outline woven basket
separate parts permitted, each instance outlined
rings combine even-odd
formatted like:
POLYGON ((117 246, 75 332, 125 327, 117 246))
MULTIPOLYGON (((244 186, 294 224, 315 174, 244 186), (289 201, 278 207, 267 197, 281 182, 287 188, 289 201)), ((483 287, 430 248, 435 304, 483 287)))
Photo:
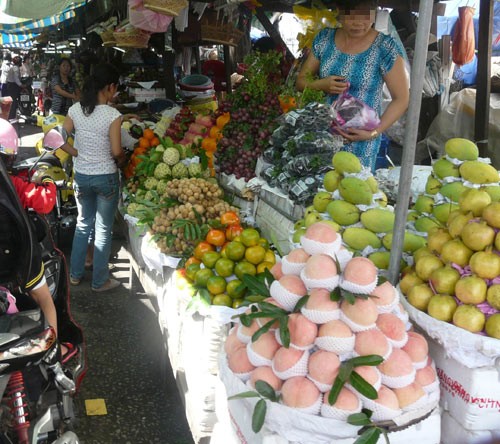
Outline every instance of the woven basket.
POLYGON ((165 15, 172 16, 179 16, 177 15, 190 4, 187 0, 144 0, 144 7, 155 12, 165 15))
POLYGON ((100 35, 101 38, 103 43, 103 46, 108 47, 116 46, 116 41, 114 35, 114 33, 112 29, 105 29, 100 35))
POLYGON ((116 41, 116 46, 124 48, 147 48, 150 36, 150 33, 136 28, 132 28, 125 31, 119 32, 113 32, 113 35, 116 41))
POLYGON ((243 35, 243 31, 238 30, 232 25, 228 23, 224 24, 203 23, 201 27, 201 37, 203 41, 233 46, 236 46, 243 35))

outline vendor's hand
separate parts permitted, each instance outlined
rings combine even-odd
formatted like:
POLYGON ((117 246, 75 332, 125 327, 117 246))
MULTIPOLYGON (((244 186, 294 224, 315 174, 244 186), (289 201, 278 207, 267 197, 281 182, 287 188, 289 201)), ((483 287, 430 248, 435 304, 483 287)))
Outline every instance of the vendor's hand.
POLYGON ((327 77, 324 79, 328 82, 326 86, 327 90, 325 92, 328 94, 340 94, 346 90, 348 86, 348 84, 345 79, 345 78, 340 76, 334 75, 327 77))
POLYGON ((350 142, 365 141, 374 139, 373 131, 368 131, 359 129, 349 128, 344 131, 336 127, 336 131, 340 134, 346 139, 350 142))

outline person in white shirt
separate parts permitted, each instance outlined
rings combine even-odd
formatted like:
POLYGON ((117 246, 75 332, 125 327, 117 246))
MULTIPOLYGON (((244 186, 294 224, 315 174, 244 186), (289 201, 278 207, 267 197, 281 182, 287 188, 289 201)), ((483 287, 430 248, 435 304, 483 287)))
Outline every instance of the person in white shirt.
POLYGON ((20 72, 21 76, 21 80, 27 79, 31 80, 35 75, 33 67, 31 63, 31 58, 29 54, 28 54, 24 56, 22 66, 21 64, 20 72))
POLYGON ((9 114, 8 118, 11 120, 16 118, 16 113, 22 84, 20 77, 20 67, 22 63, 20 56, 15 56, 12 60, 12 64, 8 72, 6 77, 6 81, 5 96, 10 96, 12 99, 12 103, 9 114))
POLYGON ((70 281, 72 285, 78 285, 84 277, 85 269, 85 261, 91 230, 95 231, 92 278, 92 290, 98 292, 108 291, 119 286, 120 282, 109 277, 108 263, 110 254, 114 216, 118 206, 119 192, 119 175, 118 168, 126 164, 126 157, 121 145, 121 127, 122 117, 119 111, 108 105, 117 91, 120 74, 112 64, 99 64, 85 81, 82 89, 80 101, 70 107, 62 127, 69 133, 75 131, 74 148, 67 143, 61 148, 75 157, 74 166, 75 173, 74 186, 78 210, 78 219, 72 246, 70 273, 70 281))
POLYGON ((11 68, 12 60, 11 54, 7 52, 8 53, 5 53, 3 57, 3 61, 1 66, 0 83, 1 92, 2 96, 6 96, 5 92, 7 80, 6 81, 8 72, 11 68))

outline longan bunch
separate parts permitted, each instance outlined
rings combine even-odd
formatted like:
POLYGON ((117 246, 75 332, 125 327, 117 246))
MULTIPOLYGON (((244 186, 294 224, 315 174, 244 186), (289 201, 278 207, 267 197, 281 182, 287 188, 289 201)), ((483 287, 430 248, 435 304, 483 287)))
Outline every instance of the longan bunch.
POLYGON ((126 184, 127 188, 130 193, 135 194, 138 190, 140 185, 140 181, 137 179, 131 180, 133 179, 129 179, 126 184))
POLYGON ((169 182, 167 192, 168 196, 176 199, 183 203, 189 203, 193 204, 200 203, 214 203, 223 195, 222 191, 218 185, 199 178, 185 178, 183 179, 175 179, 169 182))
POLYGON ((205 211, 204 207, 200 204, 191 205, 193 204, 188 203, 166 209, 162 209, 159 215, 155 216, 152 228, 153 233, 164 233, 171 232, 177 236, 176 230, 171 230, 174 220, 181 219, 197 221, 196 214, 197 212, 200 216, 202 222, 206 222, 206 217, 203 215, 205 211))

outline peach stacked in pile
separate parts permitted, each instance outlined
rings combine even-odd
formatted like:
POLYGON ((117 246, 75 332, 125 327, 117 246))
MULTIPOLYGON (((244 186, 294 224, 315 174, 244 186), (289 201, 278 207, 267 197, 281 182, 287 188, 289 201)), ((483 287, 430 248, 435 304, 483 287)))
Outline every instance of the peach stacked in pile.
POLYGON ((288 313, 288 325, 290 336, 290 348, 283 347, 277 323, 253 343, 250 337, 270 319, 258 318, 248 327, 238 323, 232 330, 225 344, 229 367, 235 375, 253 388, 258 380, 265 381, 281 394, 281 403, 307 413, 344 420, 351 414, 367 407, 374 412, 372 417, 374 421, 390 420, 405 412, 423 407, 439 398, 439 388, 434 365, 428 354, 428 344, 423 336, 413 331, 407 314, 399 303, 399 293, 389 281, 378 285, 378 271, 370 260, 362 257, 353 257, 342 247, 340 235, 328 224, 319 222, 310 226, 301 240, 301 247, 292 251, 271 270, 275 279, 270 288, 271 297, 266 301, 291 312, 301 298, 307 294, 309 298, 299 313, 288 313), (372 401, 359 393, 348 382, 342 389, 334 405, 329 405, 328 396, 343 361, 354 357, 379 354, 384 360, 378 367, 358 366, 354 370, 376 389, 379 397, 372 401), (349 302, 344 297, 338 302, 332 301, 329 294, 338 287, 355 295, 370 295, 366 298, 357 297, 349 302))

